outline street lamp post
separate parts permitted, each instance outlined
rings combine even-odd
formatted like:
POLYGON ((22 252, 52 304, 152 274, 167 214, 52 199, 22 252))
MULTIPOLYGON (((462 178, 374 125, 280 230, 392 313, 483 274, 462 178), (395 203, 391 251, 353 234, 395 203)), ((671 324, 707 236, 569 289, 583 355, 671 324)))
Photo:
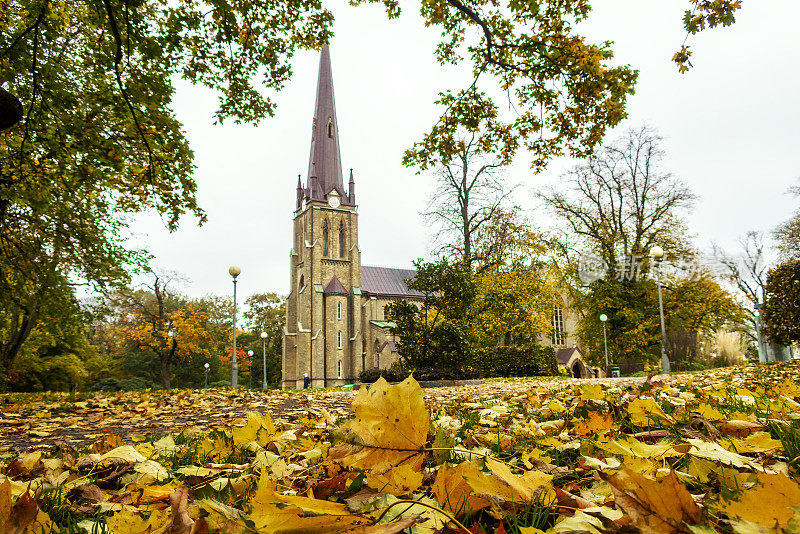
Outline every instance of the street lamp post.
POLYGON ((241 271, 239 267, 234 265, 229 268, 229 273, 232 277, 233 281, 233 294, 234 298, 233 307, 233 349, 231 365, 231 385, 234 389, 238 387, 238 366, 236 350, 236 313, 237 309, 236 296, 236 290, 237 278, 241 271))
POLYGON ((606 323, 608 319, 607 314, 601 314, 599 317, 603 327, 604 339, 605 361, 605 373, 608 378, 608 369, 609 365, 608 358, 607 342, 606 327, 606 323))
POLYGON ((254 386, 253 385, 253 358, 254 352, 253 350, 249 350, 247 354, 248 354, 250 365, 250 387, 254 386))
POLYGON ((266 365, 265 346, 268 335, 266 332, 261 332, 260 336, 262 340, 262 353, 263 365, 262 369, 263 375, 262 385, 262 389, 267 390, 268 386, 266 378, 266 365))
POLYGON ((663 260, 664 252, 662 248, 656 245, 651 248, 648 255, 655 261, 654 268, 655 268, 659 302, 660 320, 662 342, 661 346, 662 362, 663 371, 666 373, 670 372, 670 363, 665 350, 666 340, 663 304, 662 294, 660 280, 660 267, 663 260))
POLYGON ((204 388, 208 388, 208 373, 210 368, 210 364, 205 362, 204 367, 204 388))

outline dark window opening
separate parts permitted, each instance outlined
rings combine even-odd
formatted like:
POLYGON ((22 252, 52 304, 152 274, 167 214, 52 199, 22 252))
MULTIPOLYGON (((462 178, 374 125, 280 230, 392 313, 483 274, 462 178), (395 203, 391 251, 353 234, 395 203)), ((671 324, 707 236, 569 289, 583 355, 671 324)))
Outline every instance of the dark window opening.
POLYGON ((339 231, 339 258, 344 257, 346 244, 345 239, 345 235, 344 226, 343 222, 340 222, 339 231))
POLYGON ((333 126, 332 119, 329 118, 329 120, 327 126, 327 134, 328 138, 331 138, 333 134, 333 126))
POLYGON ((328 223, 326 219, 323 223, 323 234, 322 238, 323 256, 328 256, 328 223))

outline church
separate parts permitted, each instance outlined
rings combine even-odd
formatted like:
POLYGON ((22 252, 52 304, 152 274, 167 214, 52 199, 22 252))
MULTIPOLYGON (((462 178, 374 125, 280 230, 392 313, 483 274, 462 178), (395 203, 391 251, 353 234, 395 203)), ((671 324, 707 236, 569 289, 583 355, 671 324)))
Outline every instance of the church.
MULTIPOLYGON (((291 284, 286 303, 286 319, 283 336, 282 372, 284 389, 303 388, 305 375, 309 378, 311 387, 334 387, 356 382, 362 370, 376 368, 387 368, 398 359, 396 341, 385 313, 385 306, 398 299, 422 302, 423 295, 407 286, 406 281, 415 277, 416 270, 362 265, 358 236, 358 215, 354 174, 350 168, 348 185, 345 190, 339 146, 339 132, 335 106, 329 46, 325 45, 321 50, 308 171, 305 185, 298 175, 293 224, 293 241, 289 260, 291 284)), ((582 352, 576 351, 577 341, 570 333, 576 330, 576 319, 566 300, 554 303, 551 336, 539 336, 539 342, 553 346, 568 359, 558 361, 560 366, 569 368, 573 374, 582 372, 582 352)))
POLYGON ((422 294, 410 289, 404 281, 416 276, 416 270, 362 265, 358 236, 358 216, 354 176, 351 168, 347 190, 344 186, 339 144, 339 132, 335 106, 329 47, 325 45, 321 51, 307 180, 304 185, 298 176, 296 203, 293 220, 293 241, 290 253, 290 291, 287 298, 282 357, 283 389, 302 388, 305 374, 310 378, 311 387, 333 387, 355 382, 363 369, 388 367, 398 358, 397 349, 384 308, 395 299, 422 300, 422 294))

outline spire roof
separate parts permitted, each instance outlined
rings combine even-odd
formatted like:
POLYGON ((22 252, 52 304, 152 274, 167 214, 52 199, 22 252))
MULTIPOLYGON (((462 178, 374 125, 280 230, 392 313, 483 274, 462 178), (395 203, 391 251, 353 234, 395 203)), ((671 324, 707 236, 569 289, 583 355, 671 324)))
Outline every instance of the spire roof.
POLYGON ((341 197, 346 198, 343 182, 340 154, 338 122, 336 116, 329 48, 326 43, 321 50, 315 108, 312 130, 312 136, 308 174, 311 199, 325 199, 330 191, 336 187, 341 197), (317 180, 310 180, 315 176, 317 180))

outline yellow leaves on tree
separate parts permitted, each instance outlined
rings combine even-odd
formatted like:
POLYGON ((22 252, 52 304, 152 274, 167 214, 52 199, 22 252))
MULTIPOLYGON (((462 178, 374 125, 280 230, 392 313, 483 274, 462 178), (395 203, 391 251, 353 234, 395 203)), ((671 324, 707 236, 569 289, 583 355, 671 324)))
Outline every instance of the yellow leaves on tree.
POLYGON ((422 482, 423 449, 426 443, 430 422, 430 414, 425 406, 421 386, 411 376, 399 384, 390 386, 382 377, 369 388, 361 389, 352 404, 355 417, 348 426, 359 442, 337 446, 330 451, 330 456, 339 460, 344 465, 368 470, 367 485, 375 489, 398 495, 406 495, 417 489, 422 482))

